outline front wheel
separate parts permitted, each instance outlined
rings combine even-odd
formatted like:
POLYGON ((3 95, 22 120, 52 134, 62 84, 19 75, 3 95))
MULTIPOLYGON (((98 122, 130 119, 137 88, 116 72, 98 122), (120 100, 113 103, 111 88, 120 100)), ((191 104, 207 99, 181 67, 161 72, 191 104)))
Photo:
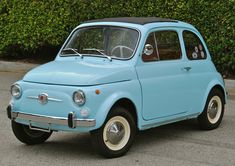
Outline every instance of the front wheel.
POLYGON ((13 132, 17 139, 23 143, 30 145, 39 144, 44 142, 51 136, 52 132, 47 132, 32 130, 28 126, 18 123, 14 121, 12 121, 12 128, 13 132))
POLYGON ((224 100, 224 96, 220 89, 213 89, 210 93, 207 100, 205 107, 201 115, 200 114, 198 118, 199 124, 201 129, 209 130, 217 128, 220 124, 222 120, 224 112, 224 104, 225 104, 224 100))
POLYGON ((136 125, 135 121, 133 117, 128 111, 127 109, 120 107, 115 107, 115 108, 111 110, 111 112, 107 118, 107 119, 103 126, 99 129, 91 132, 93 146, 99 153, 105 157, 109 158, 114 157, 118 157, 123 155, 128 151, 132 144, 136 133, 136 125))

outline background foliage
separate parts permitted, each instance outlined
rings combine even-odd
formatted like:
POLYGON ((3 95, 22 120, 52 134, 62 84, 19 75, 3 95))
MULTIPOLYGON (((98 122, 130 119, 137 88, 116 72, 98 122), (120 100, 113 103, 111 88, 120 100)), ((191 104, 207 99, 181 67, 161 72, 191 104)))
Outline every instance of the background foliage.
POLYGON ((235 0, 210 0, 206 1, 202 0, 144 0, 146 1, 138 0, 77 0, 26 0, 22 1, 18 0, 0 0, 0 57, 5 58, 28 58, 53 58, 64 41, 73 28, 83 21, 92 19, 108 17, 135 16, 152 16, 176 19, 191 23, 197 27, 204 37, 218 69, 224 74, 229 75, 234 75, 235 71, 235 17, 234 13, 235 9, 235 0))

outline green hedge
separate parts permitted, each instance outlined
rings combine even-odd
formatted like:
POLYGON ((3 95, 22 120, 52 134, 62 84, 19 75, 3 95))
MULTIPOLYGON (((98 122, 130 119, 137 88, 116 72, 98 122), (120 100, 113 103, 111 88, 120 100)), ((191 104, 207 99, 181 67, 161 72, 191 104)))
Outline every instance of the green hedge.
POLYGON ((197 27, 204 37, 218 69, 225 74, 235 75, 235 17, 234 13, 235 9, 235 0, 215 1, 193 0, 183 1, 185 0, 174 0, 170 1, 162 0, 154 1, 156 0, 121 0, 117 1, 113 0, 41 0, 26 0, 22 1, 16 0, 0 0, 0 57, 7 57, 23 58, 28 57, 54 57, 59 48, 73 28, 83 21, 92 19, 108 17, 133 16, 152 16, 170 18, 176 19, 191 23, 197 27))

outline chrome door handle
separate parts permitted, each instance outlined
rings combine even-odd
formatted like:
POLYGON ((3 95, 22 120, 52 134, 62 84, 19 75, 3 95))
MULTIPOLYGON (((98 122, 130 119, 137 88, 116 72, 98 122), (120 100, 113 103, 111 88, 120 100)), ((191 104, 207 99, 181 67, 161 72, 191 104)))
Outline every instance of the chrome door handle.
POLYGON ((182 68, 186 71, 192 70, 190 69, 193 69, 189 66, 185 67, 182 68))

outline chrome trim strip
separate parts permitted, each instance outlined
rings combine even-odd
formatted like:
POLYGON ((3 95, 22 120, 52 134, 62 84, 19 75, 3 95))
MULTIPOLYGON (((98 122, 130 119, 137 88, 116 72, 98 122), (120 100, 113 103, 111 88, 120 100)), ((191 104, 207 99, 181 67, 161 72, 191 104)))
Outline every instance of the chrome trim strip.
POLYGON ((48 101, 50 101, 61 102, 63 101, 59 99, 51 98, 49 96, 48 101))
POLYGON ((76 119, 76 126, 88 127, 92 127, 96 125, 96 123, 95 119, 76 119), (90 125, 87 125, 88 124, 90 125))
POLYGON ((38 97, 36 96, 29 96, 26 98, 33 99, 38 99, 38 97))
MULTIPOLYGON (((63 101, 59 99, 51 98, 49 96, 48 101, 62 102, 63 101)), ((38 100, 38 96, 29 96, 26 98, 30 99, 34 99, 38 100)))
MULTIPOLYGON (((28 120, 31 122, 29 123, 34 122, 45 123, 51 125, 49 124, 63 125, 68 126, 68 118, 58 117, 44 116, 32 114, 29 114, 17 112, 11 112, 11 116, 12 120, 19 119, 28 120)), ((76 123, 76 127, 92 127, 96 125, 96 120, 94 119, 74 119, 76 123)))

